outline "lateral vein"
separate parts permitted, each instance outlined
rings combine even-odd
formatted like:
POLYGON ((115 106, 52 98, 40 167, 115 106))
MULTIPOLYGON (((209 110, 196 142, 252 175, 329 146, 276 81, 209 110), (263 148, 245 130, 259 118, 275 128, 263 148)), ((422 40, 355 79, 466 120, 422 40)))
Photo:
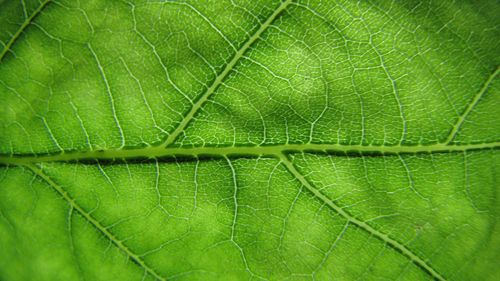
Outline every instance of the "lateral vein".
POLYGON ((211 85, 194 104, 191 109, 171 134, 167 138, 161 146, 163 148, 173 143, 193 118, 194 116, 202 106, 221 84, 237 63, 242 58, 244 54, 251 46, 272 23, 287 6, 291 4, 292 0, 286 0, 280 4, 280 5, 249 39, 243 45, 236 53, 220 74, 219 74, 211 85))
POLYGON ((451 143, 455 138, 460 129, 467 117, 477 104, 484 95, 489 87, 500 71, 500 65, 489 77, 483 85, 479 91, 474 97, 468 105, 464 111, 458 118, 444 143, 447 144, 451 143))
POLYGON ((370 226, 369 224, 354 217, 345 211, 338 205, 317 189, 298 171, 293 163, 284 154, 280 154, 280 159, 281 161, 293 176, 299 180, 301 184, 336 212, 352 224, 362 229, 381 240, 410 259, 410 260, 423 269, 435 279, 444 281, 446 279, 423 260, 404 245, 385 234, 370 226))
POLYGON ((102 225, 96 219, 92 217, 90 213, 84 210, 61 186, 56 183, 47 175, 43 172, 41 168, 36 165, 32 164, 23 165, 28 168, 39 177, 49 184, 71 207, 79 213, 89 222, 100 232, 108 239, 127 255, 128 257, 134 261, 146 271, 153 276, 158 280, 167 280, 163 277, 145 263, 138 255, 134 253, 125 245, 119 240, 108 230, 102 225))
POLYGON ((17 31, 7 43, 4 47, 0 54, 0 63, 10 49, 20 36, 26 29, 31 23, 35 17, 41 13, 41 11, 53 0, 44 0, 40 5, 23 23, 17 31))

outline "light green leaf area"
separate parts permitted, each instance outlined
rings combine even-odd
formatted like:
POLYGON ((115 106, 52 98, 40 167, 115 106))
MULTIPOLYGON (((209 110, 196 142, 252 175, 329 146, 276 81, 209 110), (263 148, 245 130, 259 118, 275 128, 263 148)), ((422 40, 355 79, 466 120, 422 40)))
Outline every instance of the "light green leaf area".
POLYGON ((144 1, 0 0, 0 280, 491 280, 500 280, 500 121, 500 4, 496 1, 312 1, 292 0, 144 1))

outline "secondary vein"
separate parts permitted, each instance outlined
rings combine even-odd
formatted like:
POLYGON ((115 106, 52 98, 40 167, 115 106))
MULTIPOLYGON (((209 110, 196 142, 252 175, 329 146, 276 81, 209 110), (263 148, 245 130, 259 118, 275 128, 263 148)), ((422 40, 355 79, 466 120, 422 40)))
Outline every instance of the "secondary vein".
POLYGON ((211 85, 194 104, 191 109, 171 134, 167 138, 161 147, 165 147, 173 143, 193 118, 194 116, 202 106, 221 84, 226 77, 231 71, 244 54, 251 46, 272 23, 287 6, 291 4, 292 0, 286 0, 280 4, 280 5, 270 16, 236 53, 220 74, 216 78, 211 85))
POLYGON ((41 11, 53 0, 45 0, 45 1, 41 3, 39 7, 25 20, 18 30, 9 41, 5 45, 1 53, 0 54, 0 63, 10 49, 12 46, 31 23, 36 16, 41 13, 41 11))
POLYGON ((56 183, 47 175, 43 172, 41 168, 33 164, 28 164, 23 166, 25 166, 51 186, 71 207, 79 213, 89 222, 101 233, 121 250, 131 259, 144 269, 147 272, 153 276, 158 280, 167 280, 156 272, 143 261, 138 255, 134 253, 125 245, 119 240, 105 227, 98 221, 92 217, 90 213, 84 210, 61 186, 56 183))
POLYGON ((459 117, 453 127, 450 133, 444 143, 447 144, 451 143, 455 138, 457 134, 467 117, 474 108, 478 103, 485 93, 500 71, 500 67, 497 67, 495 71, 491 74, 482 87, 472 100, 468 105, 464 111, 459 117))
POLYGON ((294 177, 305 187, 317 197, 352 224, 357 226, 386 243, 407 257, 418 266, 423 269, 434 278, 438 280, 446 280, 442 276, 422 259, 404 245, 385 234, 370 226, 369 224, 354 217, 345 211, 338 205, 318 190, 298 171, 293 163, 283 154, 280 155, 280 160, 294 177))

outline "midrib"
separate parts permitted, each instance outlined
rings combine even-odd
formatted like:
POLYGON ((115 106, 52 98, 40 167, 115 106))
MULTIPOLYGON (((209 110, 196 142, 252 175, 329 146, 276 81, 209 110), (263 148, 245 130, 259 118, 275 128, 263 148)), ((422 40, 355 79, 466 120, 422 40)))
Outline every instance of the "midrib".
POLYGON ((494 149, 500 148, 500 142, 460 145, 451 145, 439 144, 407 146, 381 146, 359 145, 329 144, 293 144, 261 146, 237 146, 215 147, 169 147, 155 146, 133 149, 115 149, 69 152, 39 155, 0 155, 0 164, 8 164, 21 165, 35 163, 61 161, 94 160, 132 159, 143 158, 182 157, 216 156, 227 157, 246 155, 251 156, 270 156, 278 158, 284 153, 297 152, 301 153, 305 152, 312 153, 362 153, 395 154, 434 153, 461 152, 471 150, 494 149))

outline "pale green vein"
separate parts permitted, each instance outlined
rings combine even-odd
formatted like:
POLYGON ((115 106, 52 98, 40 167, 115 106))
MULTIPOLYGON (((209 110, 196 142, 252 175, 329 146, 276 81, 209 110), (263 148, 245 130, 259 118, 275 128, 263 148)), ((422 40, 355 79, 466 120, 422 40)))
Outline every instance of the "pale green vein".
POLYGON ((317 197, 339 214, 348 220, 352 224, 357 226, 391 246, 393 248, 399 251, 417 265, 429 273, 434 279, 441 280, 446 280, 444 278, 421 258, 414 253, 404 245, 385 234, 372 227, 366 223, 354 217, 345 211, 317 189, 298 171, 293 163, 284 154, 280 154, 280 159, 293 176, 297 178, 304 187, 305 187, 317 197))
POLYGON ((100 75, 105 85, 111 107, 112 115, 119 132, 121 140, 121 144, 120 148, 124 147, 125 145, 125 139, 122 127, 121 127, 116 111, 114 97, 105 72, 103 67, 96 53, 93 49, 90 43, 88 43, 87 46, 96 62, 100 75))
POLYGON ((0 63, 4 57, 11 48, 12 46, 31 23, 33 20, 52 0, 44 0, 40 5, 23 23, 18 30, 9 41, 5 45, 1 53, 0 54, 0 63))
POLYGON ((291 4, 292 0, 286 0, 280 4, 280 5, 270 16, 236 53, 220 74, 216 78, 211 85, 194 104, 191 109, 179 124, 175 130, 170 134, 161 146, 163 148, 173 143, 184 130, 188 124, 193 118, 196 113, 200 110, 202 106, 221 84, 226 77, 233 69, 237 63, 251 46, 272 23, 278 16, 281 12, 285 10, 287 6, 291 4))
POLYGON ((73 161, 89 159, 96 160, 131 159, 144 158, 179 157, 195 157, 207 155, 225 157, 229 157, 233 155, 265 156, 273 156, 278 158, 281 154, 290 152, 331 153, 378 153, 382 155, 389 154, 441 153, 460 152, 472 150, 497 149, 500 148, 500 142, 460 145, 450 145, 440 144, 408 146, 380 146, 358 145, 328 144, 291 144, 267 146, 240 146, 218 147, 192 147, 188 148, 180 147, 167 147, 155 146, 133 149, 119 149, 80 151, 40 155, 0 155, 0 164, 8 164, 21 165, 25 164, 58 161, 73 161))
POLYGON ((156 272, 143 261, 138 255, 134 253, 116 237, 110 232, 94 218, 92 217, 90 213, 84 210, 62 187, 56 183, 37 166, 32 164, 23 165, 31 170, 35 173, 35 174, 46 182, 75 210, 79 213, 99 231, 108 239, 127 255, 131 259, 144 269, 147 272, 159 280, 167 280, 163 277, 156 272))
POLYGON ((468 105, 464 111, 459 117, 453 127, 450 133, 444 143, 447 144, 451 143, 455 138, 460 129, 467 117, 477 104, 483 96, 500 71, 500 67, 497 67, 495 71, 490 75, 482 87, 472 100, 468 105))

